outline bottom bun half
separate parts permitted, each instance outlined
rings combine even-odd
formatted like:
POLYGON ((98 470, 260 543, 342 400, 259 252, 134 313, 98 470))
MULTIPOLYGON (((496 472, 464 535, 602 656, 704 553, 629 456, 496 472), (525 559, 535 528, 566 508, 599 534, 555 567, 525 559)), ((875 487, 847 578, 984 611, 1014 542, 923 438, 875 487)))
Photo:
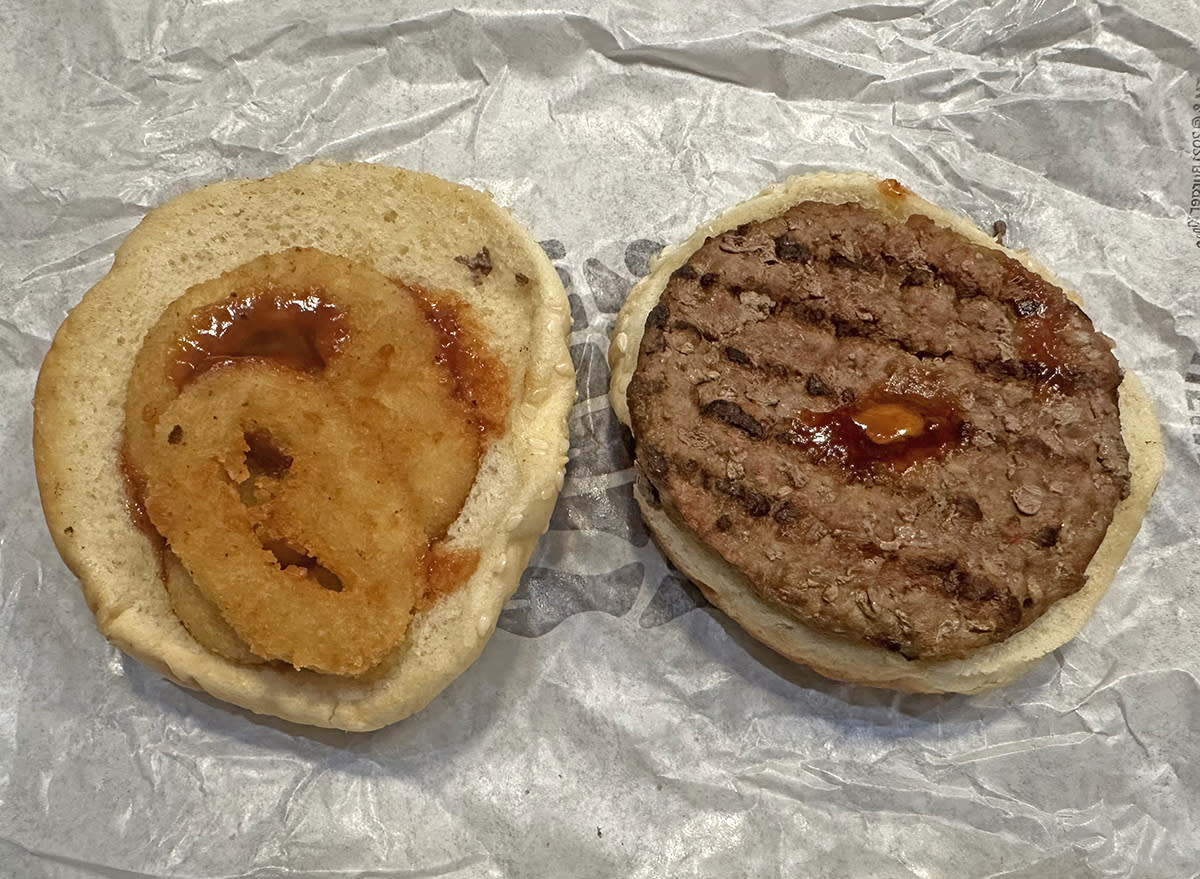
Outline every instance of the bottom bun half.
MULTIPOLYGON (((896 652, 808 627, 795 613, 764 599, 747 577, 682 521, 682 516, 662 501, 644 478, 639 478, 634 493, 645 521, 664 555, 700 588, 708 599, 753 637, 785 657, 835 680, 913 692, 942 693, 976 693, 1003 685, 1026 673, 1037 661, 1074 637, 1083 627, 1109 587, 1137 533, 1163 468, 1162 436, 1149 398, 1136 376, 1126 373, 1119 389, 1120 430, 1129 455, 1129 494, 1120 501, 1102 542, 1087 567, 1084 587, 1055 602, 1031 624, 1000 642, 981 647, 962 658, 932 660, 908 659, 896 652)), ((801 202, 854 203, 879 212, 900 223, 917 213, 979 245, 997 249, 1058 286, 1062 283, 1025 253, 1004 248, 966 219, 927 202, 895 183, 862 173, 825 173, 791 178, 730 209, 699 228, 689 240, 663 251, 647 276, 635 286, 616 321, 609 356, 612 373, 610 395, 615 412, 626 426, 632 426, 627 391, 638 365, 639 350, 646 323, 671 278, 711 238, 749 223, 774 218, 801 202)))

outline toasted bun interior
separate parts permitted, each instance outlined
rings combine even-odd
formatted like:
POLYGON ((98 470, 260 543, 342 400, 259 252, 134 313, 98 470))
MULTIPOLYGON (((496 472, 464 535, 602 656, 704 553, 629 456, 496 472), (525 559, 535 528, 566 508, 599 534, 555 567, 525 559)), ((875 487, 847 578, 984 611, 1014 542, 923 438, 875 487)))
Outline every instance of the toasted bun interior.
MULTIPOLYGON (((646 496, 640 485, 635 493, 645 519, 662 551, 681 571, 697 583, 711 601, 755 637, 785 657, 807 665, 833 679, 910 691, 971 693, 993 688, 1019 677, 1039 659, 1077 635, 1105 593, 1138 530, 1163 466, 1161 433, 1149 399, 1137 378, 1126 372, 1119 394, 1122 433, 1130 458, 1131 481, 1129 494, 1118 506, 1103 541, 1087 569, 1087 585, 1069 597, 1056 602, 1031 625, 999 643, 980 648, 966 658, 935 661, 907 659, 891 651, 819 632, 759 597, 745 576, 687 527, 646 496)), ((631 425, 627 391, 635 370, 645 323, 671 277, 710 238, 742 225, 775 217, 801 202, 857 203, 900 224, 913 214, 921 214, 978 245, 998 249, 1061 288, 1061 282, 1026 254, 1005 248, 966 219, 927 202, 896 183, 865 174, 827 172, 791 178, 730 209, 702 226, 686 242, 662 251, 648 276, 635 286, 616 320, 609 356, 612 373, 610 396, 615 412, 625 425, 631 425)))
POLYGON ((44 362, 35 394, 35 461, 47 524, 64 561, 79 578, 100 630, 118 647, 178 683, 256 712, 306 724, 349 730, 376 729, 419 710, 478 657, 548 521, 562 481, 568 443, 566 417, 574 395, 574 372, 566 342, 571 320, 566 295, 553 268, 531 235, 487 195, 431 176, 377 165, 313 163, 261 180, 223 182, 186 193, 151 211, 120 247, 110 271, 67 316, 44 362), (270 665, 241 665, 199 646, 172 613, 156 542, 131 518, 121 456, 125 392, 143 338, 168 305, 189 289, 262 256, 295 247, 314 248, 370 267, 383 275, 422 289, 451 291, 470 307, 491 349, 507 370, 510 403, 504 433, 488 446, 464 505, 447 533, 448 544, 478 552, 479 561, 468 581, 416 614, 400 647, 376 673, 350 678, 270 665))

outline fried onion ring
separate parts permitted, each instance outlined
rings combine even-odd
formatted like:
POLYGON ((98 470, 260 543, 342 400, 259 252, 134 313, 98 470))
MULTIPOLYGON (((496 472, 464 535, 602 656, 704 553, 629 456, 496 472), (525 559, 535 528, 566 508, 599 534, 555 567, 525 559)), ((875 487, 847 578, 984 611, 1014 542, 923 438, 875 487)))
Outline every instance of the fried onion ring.
POLYGON ((162 577, 170 602, 172 611, 193 638, 214 653, 241 665, 260 665, 269 662, 252 652, 247 644, 225 620, 216 604, 207 598, 199 589, 187 570, 176 556, 168 552, 163 554, 162 577))
MULTIPOLYGON (((424 556, 458 514, 474 480, 484 445, 502 423, 507 404, 503 375, 481 346, 447 338, 446 323, 429 320, 432 300, 361 265, 309 248, 261 257, 219 278, 193 288, 169 307, 143 343, 130 383, 126 406, 126 459, 143 477, 145 510, 197 587, 191 591, 178 570, 168 570, 173 606, 189 630, 222 656, 245 662, 239 640, 254 657, 334 674, 355 675, 377 664, 403 637, 414 606, 426 591, 424 556), (471 350, 467 370, 446 352, 471 350), (212 604, 230 632, 212 616, 212 604)), ((453 333, 469 337, 469 319, 459 314, 453 333)))

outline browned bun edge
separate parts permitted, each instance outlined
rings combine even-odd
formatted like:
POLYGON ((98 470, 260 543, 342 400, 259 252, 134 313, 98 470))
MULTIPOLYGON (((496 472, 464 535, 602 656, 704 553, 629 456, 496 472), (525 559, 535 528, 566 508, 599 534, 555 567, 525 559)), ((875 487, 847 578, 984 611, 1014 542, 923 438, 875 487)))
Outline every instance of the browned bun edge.
POLYGON ((249 710, 305 724, 350 730, 376 729, 419 710, 479 656, 542 533, 561 487, 568 443, 566 419, 575 394, 574 371, 567 346, 571 313, 561 281, 533 237, 488 195, 427 175, 379 165, 317 162, 266 178, 219 183, 186 193, 151 211, 117 251, 112 269, 68 315, 44 362, 35 394, 34 455, 43 506, 54 543, 80 581, 99 628, 115 645, 165 676, 249 710), (480 562, 466 584, 417 616, 386 673, 354 679, 230 662, 198 645, 173 615, 160 575, 155 544, 128 515, 120 457, 125 389, 141 340, 169 302, 191 287, 260 256, 295 246, 313 247, 371 265, 383 274, 420 287, 451 290, 467 301, 509 374, 511 400, 505 433, 489 447, 466 503, 448 534, 449 546, 478 549, 480 562), (493 269, 483 277, 466 263, 485 246, 493 269))
MULTIPOLYGON (((1087 584, 1078 592, 1055 603, 1033 624, 1002 642, 979 649, 963 660, 910 661, 892 652, 818 632, 757 596, 746 577, 662 508, 656 506, 639 489, 635 491, 642 514, 663 553, 683 573, 696 582, 711 601, 757 639, 784 656, 837 680, 917 692, 979 692, 1005 684, 1027 671, 1038 660, 1074 637, 1083 627, 1108 588, 1135 537, 1163 468, 1162 435, 1149 398, 1137 378, 1126 372, 1119 394, 1123 438, 1130 455, 1131 493, 1118 506, 1105 537, 1087 569, 1087 584)), ((917 212, 981 245, 998 249, 1062 288, 1062 282, 1026 254, 1003 247, 967 220, 868 174, 827 172, 791 178, 732 208, 702 226, 686 242, 663 251, 648 276, 635 286, 617 318, 609 354, 612 371, 610 399, 621 422, 630 425, 626 391, 635 368, 646 317, 659 299, 672 272, 685 263, 707 238, 749 222, 768 219, 803 201, 862 204, 900 221, 917 212)))

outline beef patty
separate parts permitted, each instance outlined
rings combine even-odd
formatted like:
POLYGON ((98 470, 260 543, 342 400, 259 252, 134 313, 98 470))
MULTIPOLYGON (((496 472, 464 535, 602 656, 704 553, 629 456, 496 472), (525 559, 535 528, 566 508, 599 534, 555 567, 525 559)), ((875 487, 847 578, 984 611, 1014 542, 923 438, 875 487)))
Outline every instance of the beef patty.
POLYGON ((1121 374, 1109 342, 1064 292, 1001 251, 979 246, 917 214, 900 224, 859 205, 805 202, 770 220, 751 223, 709 239, 672 277, 647 321, 628 397, 639 471, 654 501, 747 576, 760 597, 818 630, 899 652, 912 659, 948 659, 1009 637, 1084 584, 1086 568, 1129 485, 1128 455, 1122 441, 1117 398, 1121 374))

